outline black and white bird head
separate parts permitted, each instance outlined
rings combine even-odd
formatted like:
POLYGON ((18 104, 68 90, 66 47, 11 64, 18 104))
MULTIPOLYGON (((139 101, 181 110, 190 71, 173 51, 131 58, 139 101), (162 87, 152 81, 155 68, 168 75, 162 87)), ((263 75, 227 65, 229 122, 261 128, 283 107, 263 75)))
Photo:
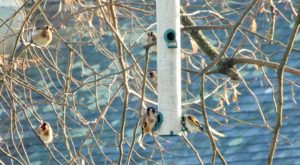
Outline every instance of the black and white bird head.
POLYGON ((45 122, 43 122, 37 129, 37 133, 41 140, 46 144, 51 143, 53 139, 53 132, 51 127, 49 123, 45 122))
POLYGON ((148 116, 152 116, 156 114, 156 109, 153 107, 148 107, 146 110, 146 112, 148 116))
POLYGON ((154 32, 151 32, 147 33, 148 40, 147 38, 148 43, 150 43, 156 41, 156 37, 157 38, 155 33, 154 32))
POLYGON ((156 79, 157 78, 157 74, 156 71, 150 71, 149 73, 149 77, 152 79, 156 79))

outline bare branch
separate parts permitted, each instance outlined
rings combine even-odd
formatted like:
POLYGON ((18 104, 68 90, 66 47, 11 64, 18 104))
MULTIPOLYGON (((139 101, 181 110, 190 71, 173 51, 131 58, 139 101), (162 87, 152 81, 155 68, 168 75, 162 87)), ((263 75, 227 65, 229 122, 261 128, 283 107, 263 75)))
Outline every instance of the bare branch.
POLYGON ((273 159, 276 149, 278 141, 278 137, 280 130, 280 129, 282 126, 282 122, 283 102, 283 77, 285 66, 287 62, 288 58, 290 54, 295 41, 296 35, 298 31, 300 24, 300 7, 299 5, 298 11, 298 15, 296 20, 288 42, 287 48, 282 58, 279 66, 278 67, 277 75, 278 83, 277 82, 278 88, 278 106, 276 114, 276 125, 274 129, 274 134, 272 139, 272 143, 270 147, 269 153, 268 155, 267 164, 271 165, 273 161, 273 159))

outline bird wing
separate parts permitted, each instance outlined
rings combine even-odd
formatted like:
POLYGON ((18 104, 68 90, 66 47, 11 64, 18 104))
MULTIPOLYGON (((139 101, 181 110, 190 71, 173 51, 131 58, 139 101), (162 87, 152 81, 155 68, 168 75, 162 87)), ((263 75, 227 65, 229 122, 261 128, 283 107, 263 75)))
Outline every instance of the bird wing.
POLYGON ((200 127, 200 124, 196 117, 191 115, 190 118, 191 122, 198 127, 200 127))

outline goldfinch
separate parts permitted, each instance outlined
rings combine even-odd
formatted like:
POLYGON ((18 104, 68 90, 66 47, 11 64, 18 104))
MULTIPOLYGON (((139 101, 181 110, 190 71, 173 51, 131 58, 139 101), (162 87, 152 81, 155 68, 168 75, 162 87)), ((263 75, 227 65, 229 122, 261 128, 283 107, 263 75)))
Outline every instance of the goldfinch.
POLYGON ((156 41, 157 38, 155 33, 154 32, 150 32, 148 33, 147 34, 147 40, 148 44, 153 42, 156 41))
POLYGON ((155 45, 150 44, 152 43, 156 42, 157 38, 156 34, 154 32, 151 32, 147 33, 147 44, 149 44, 153 45, 152 46, 152 51, 155 55, 157 52, 157 48, 155 43, 155 45))
MULTIPOLYGON (((192 132, 190 133, 203 132, 206 136, 207 134, 207 132, 204 127, 204 124, 198 121, 198 120, 195 116, 191 115, 184 115, 183 117, 182 115, 182 119, 183 131, 186 132, 192 132)), ((210 126, 210 130, 212 134, 214 139, 217 140, 219 139, 215 136, 221 137, 225 137, 225 135, 224 134, 217 131, 211 127, 210 126)))
POLYGON ((53 132, 51 127, 49 123, 45 122, 43 122, 37 129, 37 133, 41 140, 46 144, 51 143, 53 139, 53 132))
POLYGON ((46 25, 41 28, 37 28, 34 32, 34 34, 32 36, 32 42, 37 45, 42 46, 47 46, 51 43, 52 39, 52 35, 53 29, 51 26, 47 25, 46 25))
POLYGON ((163 117, 161 113, 157 111, 154 107, 148 107, 142 117, 141 122, 142 126, 141 124, 142 133, 139 140, 139 143, 142 148, 145 148, 142 145, 143 140, 145 136, 145 135, 149 134, 149 135, 153 136, 153 133, 159 129, 163 121, 163 117))
POLYGON ((148 74, 148 75, 150 79, 150 81, 155 89, 157 89, 157 75, 156 71, 150 71, 148 74))
POLYGON ((156 109, 152 107, 148 107, 146 110, 146 111, 142 117, 142 122, 141 120, 142 128, 142 137, 143 139, 145 135, 148 134, 152 135, 152 129, 154 128, 156 120, 156 109))

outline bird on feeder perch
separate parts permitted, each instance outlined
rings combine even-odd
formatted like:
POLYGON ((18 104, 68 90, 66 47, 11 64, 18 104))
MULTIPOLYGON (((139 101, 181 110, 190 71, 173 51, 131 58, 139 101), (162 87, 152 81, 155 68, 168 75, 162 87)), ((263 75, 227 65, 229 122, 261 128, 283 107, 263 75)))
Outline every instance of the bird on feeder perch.
POLYGON ((141 121, 141 125, 142 133, 138 142, 142 148, 144 148, 142 144, 144 139, 145 135, 150 134, 148 135, 154 136, 154 134, 160 127, 163 121, 163 117, 161 113, 157 111, 154 107, 148 107, 142 117, 141 121))
MULTIPOLYGON (((199 121, 198 120, 195 116, 191 115, 186 115, 182 116, 182 121, 183 131, 184 133, 189 132, 193 133, 200 132, 205 133, 203 134, 207 135, 207 132, 204 127, 204 124, 199 121)), ((225 137, 225 135, 224 134, 219 132, 211 127, 209 127, 215 141, 219 139, 215 136, 221 137, 225 137)))

